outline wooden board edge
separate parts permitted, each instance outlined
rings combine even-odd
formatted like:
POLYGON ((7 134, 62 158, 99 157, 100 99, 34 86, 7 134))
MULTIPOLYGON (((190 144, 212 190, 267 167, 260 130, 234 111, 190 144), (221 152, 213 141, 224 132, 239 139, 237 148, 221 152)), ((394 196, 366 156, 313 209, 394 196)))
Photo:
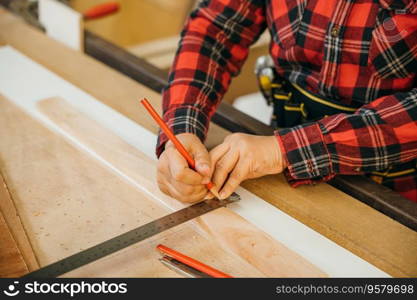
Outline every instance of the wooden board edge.
MULTIPOLYGON (((15 241, 20 251, 27 266, 29 271, 35 270, 39 268, 39 264, 25 229, 18 213, 11 194, 10 193, 4 177, 0 170, 0 200, 3 204, 0 204, 0 210, 4 217, 6 223, 10 229, 11 234, 15 241)), ((0 159, 0 166, 1 164, 1 157, 0 159)))

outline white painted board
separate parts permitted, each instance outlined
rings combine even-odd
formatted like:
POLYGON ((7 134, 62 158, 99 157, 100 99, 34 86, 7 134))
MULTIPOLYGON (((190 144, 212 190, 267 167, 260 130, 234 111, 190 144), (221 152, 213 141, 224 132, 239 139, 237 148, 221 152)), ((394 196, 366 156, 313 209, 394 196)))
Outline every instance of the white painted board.
POLYGON ((66 5, 55 0, 39 0, 39 22, 45 27, 47 35, 75 50, 83 51, 84 36, 83 33, 83 18, 81 14, 66 5))
POLYGON ((271 125, 271 120, 273 113, 273 105, 268 105, 262 93, 258 92, 238 97, 233 103, 233 107, 242 112, 246 114, 267 125, 271 125))

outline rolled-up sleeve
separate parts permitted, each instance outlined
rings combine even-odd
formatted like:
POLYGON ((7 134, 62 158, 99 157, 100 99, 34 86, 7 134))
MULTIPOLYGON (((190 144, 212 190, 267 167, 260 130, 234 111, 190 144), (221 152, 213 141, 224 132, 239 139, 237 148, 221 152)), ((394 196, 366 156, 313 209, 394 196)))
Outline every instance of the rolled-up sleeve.
MULTIPOLYGON (((203 141, 207 132, 210 120, 228 87, 232 77, 238 74, 248 55, 250 45, 257 40, 266 27, 265 16, 265 1, 257 0, 212 0, 210 1, 202 1, 198 8, 192 13, 183 31, 179 47, 169 77, 169 83, 163 92, 163 117, 175 134, 184 133, 194 133, 203 141)), ((167 137, 160 132, 156 150, 158 157, 163 150, 167 137)))
POLYGON ((360 108, 353 114, 337 114, 323 119, 317 122, 300 125, 292 128, 277 130, 276 135, 286 159, 287 167, 286 175, 290 183, 295 186, 329 180, 337 174, 358 174, 384 170, 392 165, 402 163, 417 158, 417 89, 415 88, 410 91, 382 97, 360 108))

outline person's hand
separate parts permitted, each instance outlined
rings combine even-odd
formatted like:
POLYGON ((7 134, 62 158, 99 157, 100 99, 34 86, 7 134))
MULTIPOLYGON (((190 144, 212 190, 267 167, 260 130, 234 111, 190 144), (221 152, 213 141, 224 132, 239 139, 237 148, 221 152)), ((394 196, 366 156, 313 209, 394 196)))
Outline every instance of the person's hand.
POLYGON ((168 141, 165 146, 165 150, 160 156, 158 163, 157 180, 160 190, 166 194, 178 200, 191 203, 201 200, 207 195, 208 191, 205 185, 210 181, 211 175, 210 161, 209 154, 206 148, 196 135, 189 133, 175 135, 195 160, 196 171, 190 169, 186 160, 175 147, 172 142, 168 141))
POLYGON ((239 186, 241 182, 247 179, 260 177, 265 175, 281 173, 286 166, 276 136, 260 136, 238 133, 234 133, 225 138, 224 142, 210 151, 211 167, 214 171, 212 177, 212 181, 216 187, 220 189, 220 198, 224 199, 230 196, 235 189, 239 186))

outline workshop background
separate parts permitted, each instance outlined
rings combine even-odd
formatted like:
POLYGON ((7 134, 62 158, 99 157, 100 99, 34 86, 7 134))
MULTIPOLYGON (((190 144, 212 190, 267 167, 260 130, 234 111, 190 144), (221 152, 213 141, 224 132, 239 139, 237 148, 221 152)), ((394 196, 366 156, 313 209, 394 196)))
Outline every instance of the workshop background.
MULTIPOLYGON (((131 53, 143 58, 154 65, 164 70, 168 70, 172 63, 178 45, 179 35, 188 16, 192 9, 198 4, 199 0, 121 0, 117 1, 120 5, 119 11, 112 15, 86 22, 85 28, 98 35, 126 49, 131 53)), ((254 73, 255 63, 257 58, 268 53, 269 36, 267 31, 252 48, 250 55, 241 72, 233 81, 224 99, 229 103, 233 103, 238 97, 258 92, 257 80, 254 73)), ((82 13, 93 6, 109 2, 105 0, 70 0, 71 7, 82 13)))

